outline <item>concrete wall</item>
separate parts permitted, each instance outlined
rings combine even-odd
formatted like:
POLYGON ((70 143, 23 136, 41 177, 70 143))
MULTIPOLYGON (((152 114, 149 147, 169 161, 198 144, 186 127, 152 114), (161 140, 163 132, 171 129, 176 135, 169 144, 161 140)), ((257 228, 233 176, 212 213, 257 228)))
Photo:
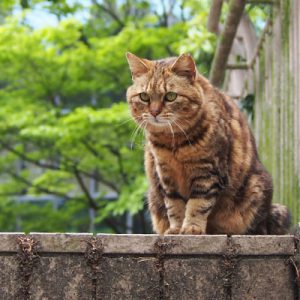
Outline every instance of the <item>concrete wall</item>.
POLYGON ((0 299, 81 299, 190 299, 238 299, 297 299, 298 293, 296 286, 295 251, 295 236, 236 236, 228 237, 224 235, 214 236, 172 236, 160 237, 156 235, 100 235, 94 236, 87 234, 8 234, 2 233, 0 237, 0 299))

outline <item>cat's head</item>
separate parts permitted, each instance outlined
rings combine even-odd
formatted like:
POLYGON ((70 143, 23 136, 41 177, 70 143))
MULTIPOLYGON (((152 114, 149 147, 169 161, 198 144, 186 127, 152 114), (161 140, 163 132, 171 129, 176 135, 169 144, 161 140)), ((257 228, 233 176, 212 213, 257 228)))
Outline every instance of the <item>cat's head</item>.
POLYGON ((133 85, 128 88, 127 93, 127 99, 130 106, 132 116, 138 124, 150 132, 160 132, 179 133, 187 130, 194 125, 198 118, 203 96, 203 91, 196 80, 200 75, 198 74, 194 60, 190 55, 186 54, 176 57, 153 61, 140 58, 131 53, 127 53, 127 58, 131 72, 133 81, 133 85))

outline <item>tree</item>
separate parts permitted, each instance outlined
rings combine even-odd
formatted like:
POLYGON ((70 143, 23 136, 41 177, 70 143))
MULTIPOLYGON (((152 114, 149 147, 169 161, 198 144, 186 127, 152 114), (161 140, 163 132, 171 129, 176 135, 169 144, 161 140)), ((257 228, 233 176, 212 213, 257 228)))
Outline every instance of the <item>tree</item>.
POLYGON ((84 22, 68 17, 73 13, 82 10, 82 1, 77 1, 72 7, 65 1, 31 1, 21 2, 24 9, 33 8, 38 4, 57 16, 59 23, 58 27, 33 28, 19 17, 8 17, 0 28, 0 106, 1 155, 0 160, 1 179, 0 186, 0 225, 3 230, 14 230, 17 222, 17 229, 35 231, 83 231, 94 230, 88 214, 94 212, 97 229, 118 232, 126 231, 126 214, 136 214, 140 220, 136 230, 143 232, 147 230, 145 215, 143 211, 145 194, 147 187, 143 169, 143 151, 142 128, 136 128, 130 118, 125 100, 125 91, 131 80, 124 52, 129 51, 148 58, 159 58, 189 51, 193 53, 203 73, 207 70, 212 56, 213 37, 205 29, 205 22, 198 19, 206 16, 208 6, 199 14, 190 9, 197 1, 168 2, 162 0, 162 8, 153 7, 150 1, 124 1, 120 4, 116 1, 93 1, 89 7, 90 21, 84 22), (22 201, 33 196, 37 204, 22 201), (55 195, 55 202, 41 201, 55 195))

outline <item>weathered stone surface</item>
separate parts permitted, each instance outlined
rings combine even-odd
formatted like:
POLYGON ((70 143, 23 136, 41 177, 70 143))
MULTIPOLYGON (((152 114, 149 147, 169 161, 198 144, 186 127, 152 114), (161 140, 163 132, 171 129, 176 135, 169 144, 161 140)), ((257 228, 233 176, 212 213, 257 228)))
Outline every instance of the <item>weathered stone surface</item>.
POLYGON ((200 258, 174 258, 166 260, 165 265, 165 274, 166 294, 168 299, 207 300, 219 299, 218 300, 226 299, 226 290, 223 284, 226 284, 224 276, 227 275, 222 270, 223 265, 221 260, 216 258, 200 258))
POLYGON ((18 290, 20 286, 19 281, 17 277, 18 267, 18 263, 16 257, 11 255, 1 254, 0 257, 0 299, 16 299, 17 297, 18 290))
POLYGON ((299 298, 300 296, 300 275, 299 270, 296 270, 297 266, 299 269, 300 263, 300 223, 298 223, 296 227, 295 234, 295 240, 297 247, 296 251, 295 252, 294 263, 293 267, 294 267, 295 280, 297 284, 298 296, 299 298))
POLYGON ((29 288, 31 299, 75 299, 181 299, 186 300, 201 299, 292 299, 296 298, 295 279, 296 269, 289 260, 295 253, 294 236, 207 236, 195 236, 121 235, 108 235, 102 234, 95 237, 89 234, 43 234, 33 233, 28 236, 19 233, 15 234, 0 234, 0 299, 17 299, 24 278, 29 271, 31 276, 29 288), (35 264, 20 273, 20 252, 25 264, 30 262, 27 258, 39 256, 35 264), (24 241, 24 237, 34 238, 32 251, 25 241, 22 254, 18 242, 20 237, 24 241))
POLYGON ((295 283, 291 266, 286 259, 273 258, 269 257, 269 258, 242 259, 237 263, 235 271, 235 280, 232 281, 232 300, 241 300, 239 299, 248 300, 252 299, 281 300, 290 300, 294 299, 294 285, 295 283))
MULTIPOLYGON (((104 253, 119 254, 156 254, 155 245, 159 240, 169 245, 166 250, 167 254, 185 255, 198 254, 208 255, 223 254, 227 246, 227 236, 223 235, 205 235, 199 236, 169 235, 165 236, 151 235, 124 235, 98 234, 96 238, 102 241, 104 253)), ((294 255, 294 236, 290 235, 284 236, 232 236, 231 239, 234 244, 238 245, 238 253, 242 255, 294 255)), ((90 234, 75 234, 69 233, 65 234, 55 233, 31 233, 30 236, 39 242, 39 252, 76 253, 84 253, 86 249, 87 243, 93 236, 90 234)), ((20 233, 9 234, 7 233, 0 233, 0 251, 11 252, 18 252, 17 238, 25 235, 20 233)))
POLYGON ((22 233, 0 233, 0 252, 17 252, 18 250, 18 245, 17 240, 18 242, 18 237, 23 236, 25 235, 22 233))
POLYGON ((38 241, 39 251, 40 252, 67 253, 84 253, 86 249, 87 245, 87 241, 89 241, 93 236, 92 234, 86 233, 74 234, 76 233, 46 233, 48 234, 42 233, 31 233, 28 235, 38 241))
POLYGON ((156 259, 152 257, 104 257, 100 263, 102 272, 97 282, 97 299, 117 300, 134 299, 159 299, 159 276, 156 264, 156 259))
POLYGON ((283 236, 275 235, 265 235, 257 236, 238 235, 230 237, 233 244, 238 246, 237 249, 238 253, 244 255, 294 255, 295 251, 294 235, 281 235, 283 236))
POLYGON ((162 242, 167 244, 166 251, 167 254, 185 255, 196 254, 222 254, 226 246, 227 236, 223 235, 204 235, 200 236, 170 235, 165 236, 151 235, 112 235, 98 234, 97 238, 101 239, 104 249, 104 253, 108 253, 125 254, 129 253, 134 254, 156 254, 157 252, 155 244, 158 242, 162 242))
POLYGON ((73 300, 88 300, 93 299, 93 289, 90 271, 83 254, 68 254, 52 255, 42 254, 36 266, 32 275, 32 282, 30 291, 32 295, 32 299, 37 300, 43 299, 56 300, 68 299, 73 300))
MULTIPOLYGON (((98 234, 96 237, 102 241, 104 253, 135 254, 155 254, 155 242, 162 241, 170 245, 165 252, 169 254, 180 254, 184 255, 197 254, 223 254, 227 244, 227 236, 223 235, 211 235, 193 236, 173 235, 161 237, 157 235, 122 235, 98 234)), ((233 243, 239 245, 238 249, 238 253, 244 255, 293 255, 294 251, 294 236, 288 235, 283 236, 234 236, 231 238, 233 243)), ((30 236, 38 240, 40 245, 40 251, 53 252, 69 252, 67 253, 85 252, 86 248, 86 242, 92 238, 92 234, 49 234, 31 233, 30 236)), ((15 240, 11 238, 11 243, 15 240)))
POLYGON ((82 233, 78 234, 72 233, 30 233, 28 236, 23 233, 0 233, 0 251, 7 252, 17 252, 19 247, 18 246, 18 238, 20 237, 29 236, 38 241, 39 252, 56 252, 61 253, 65 252, 70 253, 81 253, 85 252, 87 244, 86 242, 92 237, 92 234, 86 233, 87 234, 82 233))

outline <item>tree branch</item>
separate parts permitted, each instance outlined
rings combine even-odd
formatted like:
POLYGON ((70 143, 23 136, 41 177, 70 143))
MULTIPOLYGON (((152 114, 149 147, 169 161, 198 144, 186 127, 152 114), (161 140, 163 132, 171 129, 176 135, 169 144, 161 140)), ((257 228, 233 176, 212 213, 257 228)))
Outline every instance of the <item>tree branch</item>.
POLYGON ((161 3, 163 11, 162 13, 163 15, 162 14, 163 19, 163 23, 161 25, 165 26, 163 27, 168 27, 168 17, 166 7, 164 0, 161 0, 161 3))
POLYGON ((126 20, 127 21, 131 11, 131 7, 130 2, 129 0, 126 0, 125 3, 124 19, 124 20, 126 24, 126 20))
POLYGON ((84 145, 89 152, 95 157, 100 159, 104 159, 103 158, 97 150, 86 140, 82 140, 83 145, 84 145))
MULTIPOLYGON (((41 192, 49 194, 56 195, 62 197, 67 200, 74 200, 75 198, 76 197, 72 197, 72 198, 64 194, 54 191, 48 189, 40 186, 35 185, 31 182, 22 176, 19 175, 7 170, 5 171, 17 180, 27 185, 27 186, 35 188, 41 192)), ((103 223, 110 227, 117 233, 121 233, 121 232, 114 223, 113 221, 106 219, 108 220, 103 220, 103 223)), ((99 207, 90 206, 97 210, 98 208, 99 207)), ((85 192, 86 189, 87 193, 86 186, 83 191, 85 192)), ((82 183, 82 179, 78 179, 81 181, 82 183)), ((91 200, 88 198, 89 202, 91 200)), ((0 194, 1 197, 3 195, 1 194, 0 194)), ((86 196, 88 195, 86 194, 85 194, 86 196)), ((91 204, 90 202, 88 203, 91 204)))
POLYGON ((51 89, 49 89, 49 85, 47 80, 39 70, 39 68, 34 60, 32 60, 30 56, 27 56, 27 61, 32 69, 32 71, 40 77, 39 83, 40 83, 45 90, 51 102, 54 107, 57 107, 57 105, 55 101, 55 95, 51 89))
POLYGON ((102 4, 98 3, 98 1, 96 0, 92 0, 92 3, 100 9, 104 11, 106 13, 119 24, 120 28, 120 29, 124 27, 125 25, 125 24, 119 17, 116 13, 111 7, 109 8, 105 6, 102 4))
POLYGON ((212 84, 218 87, 222 86, 224 80, 227 62, 240 20, 243 14, 244 8, 246 4, 246 0, 230 0, 229 5, 229 9, 227 17, 225 23, 223 31, 219 39, 218 45, 215 53, 210 72, 209 78, 212 84))
POLYGON ((184 15, 185 1, 183 0, 180 5, 180 12, 181 20, 182 22, 186 22, 186 19, 184 15))
MULTIPOLYGON (((118 161, 119 171, 123 180, 123 182, 128 184, 128 179, 126 174, 124 170, 122 158, 121 154, 119 150, 114 148, 110 145, 104 145, 104 147, 108 149, 117 159, 118 161)), ((83 143, 85 146, 96 158, 103 159, 100 154, 88 141, 84 140, 83 139, 83 143)))
POLYGON ((128 180, 126 173, 125 174, 123 163, 122 156, 119 150, 114 148, 110 145, 104 145, 106 148, 110 150, 113 155, 115 155, 118 161, 119 171, 123 180, 123 182, 127 184, 129 183, 128 180))
POLYGON ((99 173, 95 174, 90 173, 84 170, 78 168, 77 163, 65 157, 64 158, 71 162, 71 165, 67 163, 62 162, 62 164, 66 167, 62 168, 58 165, 54 165, 45 163, 41 163, 40 161, 36 160, 33 159, 23 153, 18 151, 6 144, 0 141, 0 144, 7 150, 13 153, 25 161, 45 169, 56 170, 66 171, 67 172, 73 174, 74 167, 76 167, 77 171, 86 176, 93 179, 106 185, 118 193, 119 193, 119 190, 115 184, 107 180, 100 174, 99 173))
POLYGON ((92 197, 87 188, 79 172, 75 167, 74 169, 74 174, 77 181, 81 189, 85 195, 88 201, 90 207, 96 210, 99 208, 97 204, 92 197))
POLYGON ((219 33, 219 19, 220 19, 223 2, 223 0, 213 0, 211 6, 207 24, 207 27, 210 32, 217 34, 219 33))
POLYGON ((24 177, 9 170, 6 170, 6 172, 18 181, 19 181, 30 187, 32 187, 43 193, 49 194, 56 195, 65 199, 72 199, 72 198, 65 194, 55 191, 51 190, 47 188, 36 185, 31 182, 24 177))
POLYGON ((175 0, 169 0, 169 6, 168 17, 171 17, 173 13, 174 8, 177 1, 175 0))
POLYGON ((42 168, 50 169, 55 170, 60 170, 59 166, 51 165, 53 164, 41 163, 40 161, 36 160, 33 159, 23 153, 16 150, 7 144, 6 144, 1 141, 0 140, 0 145, 1 143, 2 147, 11 152, 19 157, 23 160, 27 162, 31 163, 42 168))

